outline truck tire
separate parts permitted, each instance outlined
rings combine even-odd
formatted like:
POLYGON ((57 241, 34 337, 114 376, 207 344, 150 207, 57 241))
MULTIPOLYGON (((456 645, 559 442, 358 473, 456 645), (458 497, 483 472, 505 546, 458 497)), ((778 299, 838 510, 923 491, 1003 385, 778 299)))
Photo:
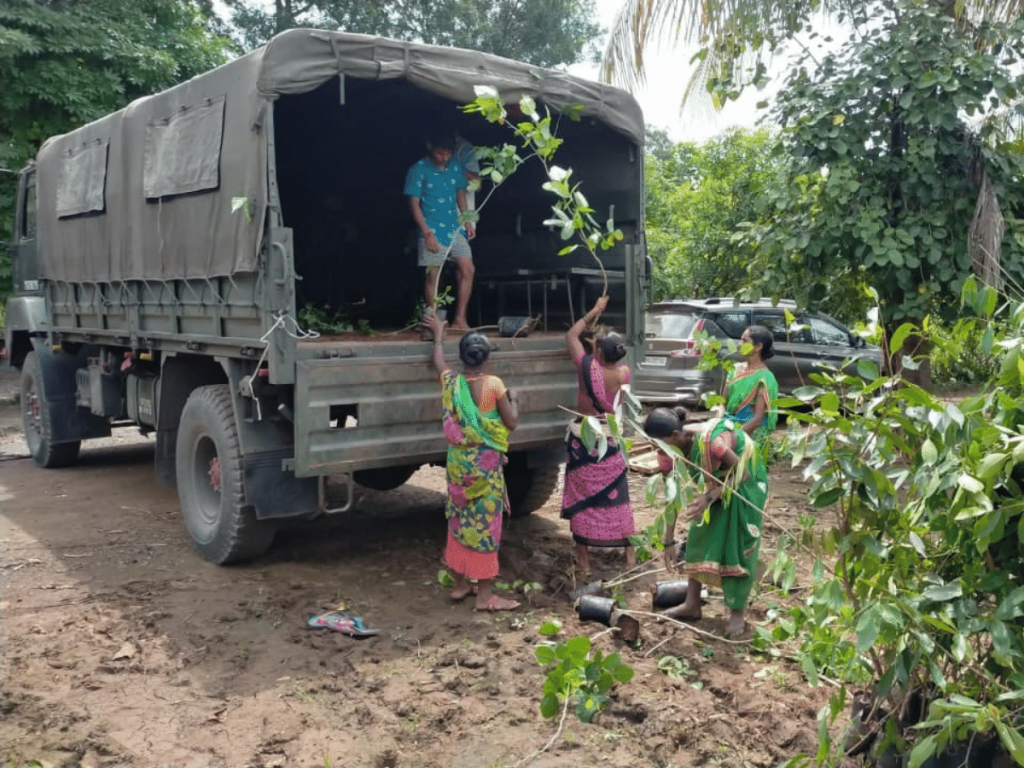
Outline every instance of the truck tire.
POLYGON ((182 411, 177 435, 175 463, 177 486, 184 522, 195 546, 205 559, 217 564, 228 564, 249 560, 265 553, 272 543, 275 531, 269 523, 256 519, 254 507, 245 505, 243 460, 229 384, 201 386, 192 391, 182 411))
POLYGON ((379 491, 386 491, 396 489, 407 482, 419 467, 416 464, 356 471, 352 474, 355 482, 367 488, 379 491))
POLYGON ((531 468, 527 466, 526 455, 517 453, 509 455, 509 461, 504 470, 506 486, 509 498, 510 516, 514 518, 525 517, 544 506, 554 492, 559 482, 561 471, 560 465, 531 468))
POLYGON ((71 466, 77 461, 82 441, 65 442, 55 444, 50 440, 53 432, 51 411, 42 389, 42 374, 40 361, 36 352, 31 350, 24 359, 21 372, 20 395, 23 429, 29 452, 37 465, 46 468, 55 468, 71 466))

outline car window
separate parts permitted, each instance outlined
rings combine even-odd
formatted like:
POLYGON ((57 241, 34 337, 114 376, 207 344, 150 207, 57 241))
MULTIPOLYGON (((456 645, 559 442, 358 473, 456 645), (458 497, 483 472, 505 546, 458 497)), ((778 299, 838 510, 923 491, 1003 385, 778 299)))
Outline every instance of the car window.
POLYGON ((789 341, 790 339, 787 335, 787 327, 784 313, 779 311, 753 310, 751 325, 760 325, 766 327, 772 334, 774 341, 781 342, 789 341))
POLYGON ((806 321, 810 327, 810 332, 814 343, 821 345, 850 347, 850 333, 844 328, 822 317, 810 316, 806 321))
POLYGON ((742 336, 743 331, 750 325, 748 312, 744 310, 716 312, 709 314, 709 319, 713 319, 715 324, 719 327, 724 334, 731 338, 738 339, 742 336))
POLYGON ((696 316, 691 313, 664 313, 660 314, 648 314, 645 329, 648 338, 671 338, 684 339, 689 338, 697 320, 696 316))

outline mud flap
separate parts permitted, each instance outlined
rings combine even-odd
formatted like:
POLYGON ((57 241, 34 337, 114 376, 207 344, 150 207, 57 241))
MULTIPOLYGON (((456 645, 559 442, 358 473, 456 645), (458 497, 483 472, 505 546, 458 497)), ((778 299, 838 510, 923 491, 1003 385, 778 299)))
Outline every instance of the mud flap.
POLYGON ((77 388, 76 371, 86 366, 85 353, 73 356, 61 351, 56 352, 42 339, 33 339, 33 345, 39 359, 40 367, 42 395, 46 400, 51 414, 50 441, 54 444, 58 444, 109 436, 111 432, 109 422, 104 418, 91 413, 88 408, 78 406, 76 396, 77 388))
POLYGON ((296 478, 293 472, 282 469, 282 461, 291 458, 291 450, 247 455, 244 458, 244 482, 246 502, 255 508, 257 520, 313 515, 319 512, 317 478, 296 478))

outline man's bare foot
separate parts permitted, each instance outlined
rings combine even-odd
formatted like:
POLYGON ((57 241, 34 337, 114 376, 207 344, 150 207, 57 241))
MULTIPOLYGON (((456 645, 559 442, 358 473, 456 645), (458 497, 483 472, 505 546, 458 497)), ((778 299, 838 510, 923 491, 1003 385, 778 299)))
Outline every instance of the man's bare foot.
POLYGON ((484 603, 478 599, 476 603, 475 610, 479 611, 494 612, 513 610, 521 605, 518 601, 503 598, 492 594, 484 603))
POLYGON ((699 621, 702 617, 702 611, 699 605, 695 608, 691 608, 684 603, 683 604, 665 611, 664 615, 670 618, 681 621, 699 621))
POLYGON ((470 330, 470 327, 466 319, 460 319, 456 318, 450 326, 450 330, 455 331, 459 331, 464 332, 470 330))

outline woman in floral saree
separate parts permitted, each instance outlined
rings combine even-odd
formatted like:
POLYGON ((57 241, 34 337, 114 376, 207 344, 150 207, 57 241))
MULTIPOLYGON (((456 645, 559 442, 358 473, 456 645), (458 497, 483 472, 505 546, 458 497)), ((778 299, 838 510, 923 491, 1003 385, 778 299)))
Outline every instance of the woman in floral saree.
POLYGON ((468 332, 460 339, 459 354, 465 368, 463 375, 445 366, 443 346, 445 324, 432 314, 425 317, 434 337, 432 360, 442 382, 444 432, 449 444, 446 464, 448 495, 446 506, 448 528, 445 561, 454 573, 455 585, 450 596, 459 601, 476 591, 476 609, 490 611, 512 610, 520 603, 493 594, 493 582, 499 571, 498 555, 503 519, 508 509, 503 472, 509 432, 517 425, 518 413, 516 398, 499 377, 486 374, 482 369, 491 351, 490 341, 482 333, 468 332), (475 590, 471 580, 478 581, 475 590))
POLYGON ((725 385, 725 416, 739 423, 745 433, 752 436, 757 443, 763 458, 767 458, 769 439, 777 424, 777 413, 772 403, 778 396, 778 384, 774 374, 766 367, 766 361, 774 356, 772 332, 764 326, 756 325, 746 329, 741 337, 741 350, 746 362, 731 371, 725 385))
MULTIPOLYGON (((690 460, 689 472, 696 481, 703 477, 706 492, 698 495, 688 511, 689 524, 683 573, 689 581, 685 603, 665 613, 670 617, 685 620, 702 619, 700 596, 702 584, 721 586, 726 606, 731 610, 725 633, 736 637, 745 630, 744 613, 756 576, 764 508, 767 500, 767 478, 764 460, 754 440, 730 418, 716 418, 700 424, 684 424, 685 412, 657 408, 650 413, 644 423, 645 433, 677 447, 690 460)), ((666 541, 674 541, 674 531, 666 531, 666 541)))

